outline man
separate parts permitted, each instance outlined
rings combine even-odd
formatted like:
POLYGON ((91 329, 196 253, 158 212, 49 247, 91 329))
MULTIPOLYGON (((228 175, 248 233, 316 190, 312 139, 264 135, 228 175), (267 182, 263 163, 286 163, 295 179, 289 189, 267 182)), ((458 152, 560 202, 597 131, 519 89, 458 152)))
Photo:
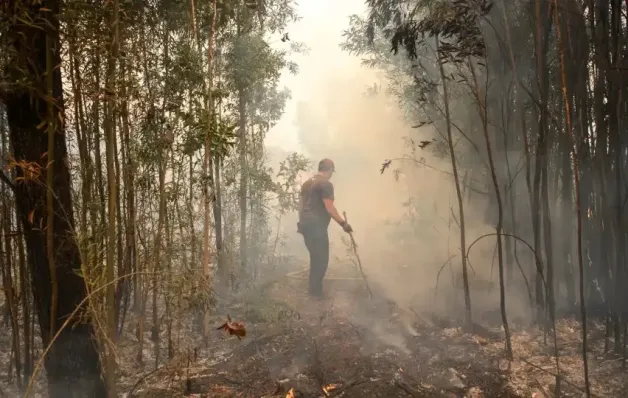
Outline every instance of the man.
POLYGON ((310 255, 309 294, 317 298, 322 298, 322 282, 328 267, 329 257, 329 242, 327 230, 332 217, 347 233, 352 232, 352 228, 339 214, 334 204, 334 188, 330 180, 335 170, 334 163, 329 159, 324 159, 319 162, 318 173, 304 183, 301 189, 299 205, 299 215, 298 232, 304 236, 305 243, 310 255))

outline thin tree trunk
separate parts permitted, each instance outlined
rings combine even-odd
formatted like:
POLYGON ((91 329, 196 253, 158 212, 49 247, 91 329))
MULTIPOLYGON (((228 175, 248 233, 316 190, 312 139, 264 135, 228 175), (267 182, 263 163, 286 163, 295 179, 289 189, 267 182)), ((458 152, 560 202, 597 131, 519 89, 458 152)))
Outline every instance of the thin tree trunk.
POLYGON ((91 166, 91 157, 89 153, 85 135, 88 134, 83 108, 82 83, 80 76, 80 64, 76 53, 77 51, 75 41, 76 32, 70 33, 69 48, 70 76, 73 94, 75 127, 77 138, 81 168, 81 198, 82 200, 80 212, 80 232, 84 236, 80 244, 82 256, 87 259, 89 240, 87 238, 89 235, 87 222, 88 210, 91 203, 91 185, 93 181, 91 166))
MULTIPOLYGON (((136 256, 137 250, 137 246, 135 230, 135 222, 136 214, 135 207, 134 170, 135 166, 134 157, 131 151, 131 140, 129 114, 129 106, 127 97, 126 84, 122 84, 120 88, 121 97, 122 129, 122 151, 124 155, 125 165, 123 169, 123 179, 125 190, 126 217, 125 228, 126 241, 125 256, 126 269, 133 274, 132 280, 133 294, 133 307, 136 314, 140 306, 140 294, 138 288, 137 261, 136 256)), ((122 76, 124 77, 126 73, 125 60, 122 63, 122 76)), ((124 280, 127 286, 130 285, 130 278, 125 278, 124 280)), ((131 290, 127 288, 127 298, 131 290)))
POLYGON ((505 342, 506 354, 509 359, 512 359, 512 350, 510 330, 506 312, 504 269, 503 246, 502 236, 503 222, 503 204, 499 184, 496 173, 492 150, 491 142, 489 136, 488 128, 487 111, 484 96, 481 94, 474 66, 471 59, 469 62, 469 66, 473 77, 476 101, 478 102, 478 112, 481 118, 491 176, 493 183, 498 210, 498 218, 496 226, 498 262, 500 287, 500 308, 505 337, 505 342))
POLYGON ((248 186, 246 153, 247 149, 247 138, 246 134, 247 116, 246 102, 244 90, 240 89, 238 95, 239 129, 239 154, 240 176, 239 194, 240 222, 240 240, 239 244, 240 256, 240 264, 239 271, 242 275, 246 275, 247 271, 247 256, 248 252, 247 231, 247 190, 248 186))
MULTIPOLYGON (((57 308, 59 289, 57 275, 57 268, 55 258, 54 235, 54 221, 55 217, 53 199, 53 191, 54 167, 50 167, 55 163, 55 136, 57 128, 55 118, 54 102, 50 101, 46 101, 47 116, 46 123, 47 144, 46 161, 47 163, 45 168, 46 172, 46 245, 51 287, 50 325, 49 329, 51 334, 56 333, 57 323, 57 308)), ((50 34, 47 34, 45 38, 46 42, 46 92, 49 97, 53 97, 53 69, 55 65, 53 62, 53 40, 50 34)))
MULTIPOLYGON (((115 285, 114 314, 115 312, 116 337, 122 332, 124 319, 123 313, 126 314, 127 307, 122 308, 123 303, 128 303, 128 279, 125 277, 130 273, 124 260, 124 236, 123 231, 124 227, 122 209, 122 198, 124 194, 121 190, 122 185, 121 177, 120 160, 118 156, 118 135, 122 140, 122 134, 120 129, 115 129, 117 132, 113 144, 114 158, 115 184, 117 188, 115 208, 116 210, 116 235, 116 262, 118 273, 118 277, 124 276, 124 279, 119 279, 115 285)), ((115 118, 116 122, 120 122, 119 110, 116 102, 115 118)))
MULTIPOLYGON (((224 254, 223 222, 222 217, 222 197, 221 164, 221 153, 215 153, 213 161, 214 171, 213 185, 214 187, 214 226, 216 234, 216 255, 218 272, 223 283, 227 286, 228 276, 228 271, 225 263, 224 254)), ((218 111, 216 115, 217 124, 220 125, 222 122, 222 109, 219 102, 218 107, 218 111)))
POLYGON ((215 154, 213 163, 214 169, 214 194, 215 198, 214 203, 214 225, 216 236, 216 253, 218 270, 223 281, 226 282, 226 278, 228 273, 224 259, 223 246, 222 209, 222 185, 221 180, 220 157, 215 154))
MULTIPOLYGON (((174 222, 175 218, 173 212, 166 212, 165 223, 166 247, 166 267, 167 273, 166 277, 167 281, 167 286, 172 286, 172 281, 173 270, 172 267, 173 245, 174 222), (173 213, 172 217, 168 216, 173 213)), ((172 306, 171 291, 166 296, 165 302, 167 323, 166 327, 167 337, 167 351, 169 360, 173 358, 175 354, 172 335, 172 306)), ((174 151, 171 151, 171 174, 173 177, 173 182, 175 185, 175 198, 177 198, 176 192, 178 189, 178 185, 174 180, 174 176, 176 176, 176 165, 174 151)), ((172 206, 177 206, 174 202, 172 206)))
POLYGON ((440 46, 439 37, 435 36, 436 46, 436 52, 438 59, 438 64, 442 83, 447 133, 447 137, 456 191, 458 201, 460 232, 460 248, 462 267, 463 284, 465 303, 465 323, 468 328, 472 328, 472 323, 471 302, 468 277, 466 250, 466 236, 464 210, 463 197, 461 189, 453 141, 450 110, 449 106, 449 102, 447 78, 444 69, 442 56, 440 52, 440 46))
MULTIPOLYGON (((155 370, 159 365, 161 349, 161 337, 160 339, 161 325, 157 304, 159 293, 159 273, 161 273, 161 253, 164 227, 167 215, 166 202, 165 180, 167 167, 170 141, 166 136, 170 133, 160 130, 158 130, 160 143, 158 164, 159 194, 158 223, 155 241, 153 264, 152 287, 152 315, 153 319, 152 338, 154 343, 155 355, 155 370)), ((169 39, 170 35, 169 26, 164 26, 164 73, 167 79, 169 68, 169 39)))
MULTIPOLYGON (((209 35, 209 41, 207 57, 208 63, 208 77, 207 100, 206 106, 208 119, 204 145, 204 151, 203 174, 206 179, 203 186, 204 198, 204 220, 203 263, 204 275, 209 289, 210 277, 210 209, 212 198, 212 193, 210 193, 211 170, 212 150, 212 127, 214 123, 213 100, 212 96, 214 67, 213 68, 214 56, 214 44, 216 28, 217 12, 218 12, 216 0, 212 0, 212 16, 209 35)), ((209 307, 204 310, 203 325, 205 338, 209 336, 210 329, 209 320, 209 307)))
MULTIPOLYGON (((531 217, 533 224, 533 230, 535 230, 534 223, 539 220, 535 219, 534 199, 531 176, 531 159, 530 146, 527 128, 525 106, 520 106, 521 131, 521 135, 523 143, 523 147, 525 158, 525 179, 528 195, 531 217)), ((502 5, 504 21, 512 70, 515 81, 519 82, 517 70, 510 32, 510 26, 506 7, 502 5)), ((539 300, 542 300, 542 265, 540 261, 540 257, 535 249, 533 260, 536 268, 536 287, 537 309, 539 304, 539 300)), ((519 103, 523 103, 522 96, 520 93, 517 97, 519 103)))
MULTIPOLYGON (((559 140, 564 143, 561 147, 562 156, 561 165, 562 174, 561 201, 561 213, 560 218, 562 224, 567 226, 571 224, 573 211, 572 200, 572 194, 573 190, 569 142, 568 138, 559 140)), ((575 290, 575 279, 573 270, 572 245, 573 234, 569 233, 572 229, 568 227, 561 237, 562 245, 561 250, 564 263, 563 274, 564 281, 566 288, 567 300, 570 311, 576 303, 575 290)))
MULTIPOLYGON (((144 339, 144 335, 146 319, 146 310, 148 301, 149 287, 149 281, 139 276, 138 277, 138 288, 140 300, 139 313, 136 331, 138 342, 137 361, 143 365, 144 339)), ((145 20, 145 16, 143 13, 140 28, 140 40, 142 47, 142 60, 144 76, 150 100, 148 107, 148 113, 154 116, 154 108, 153 101, 154 97, 152 87, 152 80, 150 77, 148 67, 148 57, 146 44, 147 42, 145 29, 146 25, 145 20)), ((148 265, 153 261, 149 256, 149 260, 143 263, 143 268, 137 271, 142 271, 148 268, 148 265)), ((137 236, 141 244, 141 239, 138 231, 137 236)), ((142 197, 141 203, 144 203, 144 198, 142 197)), ((141 214, 141 209, 136 213, 141 214)), ((141 195, 146 193, 142 191, 141 195)))
MULTIPOLYGON (((24 344, 24 364, 23 383, 27 384, 33 370, 33 354, 32 349, 33 345, 31 344, 33 333, 31 326, 31 310, 29 297, 30 293, 28 278, 28 271, 24 252, 23 229, 18 221, 17 232, 19 273, 22 309, 24 344)), ((16 219, 19 220, 19 211, 16 207, 16 219)))
MULTIPOLYGON (((569 96, 565 66, 565 61, 564 46, 561 33, 561 29, 557 29, 558 47, 560 58, 561 74, 562 90, 565 107, 565 111, 568 135, 571 141, 574 180, 576 203, 577 231, 578 255, 580 305, 582 329, 582 352, 584 371, 585 387, 585 391, 587 398, 591 396, 588 366, 587 349, 587 323, 584 282, 584 268, 582 252, 582 215, 580 199, 580 184, 578 151, 576 141, 573 137, 569 96)), ((560 28, 559 19, 560 8, 558 4, 558 0, 554 0, 556 25, 560 28)))
POLYGON ((187 207, 189 220, 189 224, 190 246, 190 263, 194 265, 196 262, 196 234, 194 224, 195 219, 194 214, 194 207, 193 203, 194 195, 194 187, 193 183, 194 177, 194 167, 193 156, 192 153, 189 157, 189 164, 188 162, 189 170, 188 204, 187 207))
POLYGON ((116 75, 119 38, 118 32, 119 14, 119 0, 113 0, 113 10, 109 10, 109 28, 111 32, 111 40, 109 44, 106 81, 105 86, 107 94, 105 127, 108 206, 107 214, 108 220, 106 266, 105 279, 107 284, 106 293, 106 314, 107 324, 105 333, 107 337, 106 369, 105 374, 109 397, 117 397, 116 388, 116 358, 114 345, 116 341, 117 329, 115 290, 116 286, 114 282, 115 274, 116 233, 117 197, 117 181, 114 156, 116 157, 115 145, 116 135, 116 94, 117 86, 115 81, 116 75))

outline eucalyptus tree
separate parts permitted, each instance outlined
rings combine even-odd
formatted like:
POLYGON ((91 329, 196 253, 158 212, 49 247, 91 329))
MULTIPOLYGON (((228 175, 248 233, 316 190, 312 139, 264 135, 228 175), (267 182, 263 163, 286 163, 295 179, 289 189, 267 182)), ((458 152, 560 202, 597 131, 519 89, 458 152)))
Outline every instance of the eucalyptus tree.
MULTIPOLYGON (((425 59, 425 37, 438 35, 443 39, 441 50, 463 52, 482 44, 487 50, 486 56, 461 57, 462 65, 470 63, 481 67, 478 81, 487 80, 471 92, 486 94, 483 101, 492 142, 501 143, 493 147, 495 157, 507 163, 507 172, 496 178, 505 193, 511 220, 509 230, 533 249, 528 261, 518 265, 525 271, 532 269, 536 276, 536 311, 540 322, 553 319, 558 308, 578 311, 582 321, 586 379, 586 339, 587 309, 607 321, 607 349, 612 335, 615 351, 627 351, 619 346, 627 339, 621 327, 626 325, 625 294, 617 287, 626 281, 624 210, 626 191, 621 183, 626 168, 625 143, 620 132, 626 118, 625 74, 626 32, 626 3, 618 1, 595 2, 572 0, 562 2, 537 0, 509 5, 495 3, 490 7, 478 0, 425 1, 421 0, 369 0, 369 17, 364 21, 355 20, 350 35, 349 45, 369 54, 379 66, 384 65, 390 70, 402 71, 398 58, 387 54, 386 43, 394 50, 403 48, 413 64, 417 55, 422 64, 438 65, 437 58, 425 59), (477 11, 482 11, 477 26, 481 34, 469 35, 459 29, 477 18, 477 11), (355 44, 360 32, 369 38, 370 46, 355 44), (527 195, 518 194, 517 185, 524 187, 527 195), (447 24, 451 17, 459 21, 453 25, 447 24), (576 278, 579 284, 579 298, 576 297, 576 278), (520 166, 507 162, 517 158, 520 166)), ((448 79, 453 90, 469 84, 469 74, 457 74, 458 65, 451 63, 445 68, 456 80, 448 79)), ((412 87, 420 97, 426 95, 415 87, 426 68, 405 72, 412 82, 392 87, 412 87)), ((516 242, 513 257, 519 262, 516 242)))
POLYGON ((42 340, 47 353, 44 359, 51 397, 106 396, 106 388, 101 376, 101 363, 97 348, 92 339, 93 329, 90 322, 77 322, 71 319, 86 297, 86 285, 80 275, 81 261, 79 250, 74 234, 74 224, 68 156, 65 133, 64 105, 60 65, 61 59, 59 25, 61 1, 51 0, 42 3, 6 2, 2 4, 3 34, 8 44, 4 49, 8 51, 3 68, 3 86, 2 101, 5 107, 13 152, 15 179, 12 183, 6 177, 4 182, 13 188, 20 222, 23 228, 31 273, 33 294, 42 340), (65 327, 64 322, 73 322, 72 327, 65 327))
MULTIPOLYGON (((288 23, 297 18, 294 9, 296 4, 291 0, 263 2, 263 7, 252 7, 247 3, 233 2, 230 12, 233 17, 233 29, 229 34, 229 39, 225 44, 225 66, 227 86, 238 94, 232 107, 238 116, 238 152, 240 176, 238 198, 240 212, 239 245, 239 272, 244 274, 249 271, 248 255, 249 247, 248 224, 250 187, 249 174, 251 170, 247 157, 250 145, 249 131, 255 125, 263 128, 257 132, 262 143, 266 131, 283 111, 283 103, 278 103, 275 110, 266 114, 271 118, 260 126, 259 120, 253 121, 255 109, 251 110, 254 95, 268 85, 272 86, 279 78, 282 69, 289 67, 296 73, 296 67, 286 59, 292 50, 300 51, 299 46, 291 46, 287 43, 288 49, 275 50, 268 43, 267 38, 277 33, 282 33, 288 23)), ((274 98, 273 89, 267 92, 274 98)), ((284 35, 282 41, 286 42, 288 37, 284 35)))
MULTIPOLYGON (((366 56, 364 63, 372 67, 382 67, 387 71, 392 93, 398 97, 400 104, 406 111, 409 119, 417 127, 432 125, 446 147, 434 145, 435 150, 448 154, 452 167, 452 174, 458 200, 458 221, 460 228, 460 253, 464 295, 466 326, 472 327, 471 299, 468 280, 468 266, 463 194, 464 182, 460 172, 465 166, 460 164, 465 148, 454 150, 454 134, 459 134, 466 145, 477 152, 477 144, 459 126, 456 119, 457 110, 468 101, 451 80, 451 71, 445 63, 451 63, 453 58, 449 42, 444 42, 436 29, 430 33, 428 27, 423 27, 426 38, 421 41, 419 32, 407 38, 396 35, 392 38, 392 55, 390 45, 386 45, 392 32, 386 29, 395 14, 401 15, 406 8, 412 9, 412 4, 401 2, 383 5, 392 7, 394 11, 377 9, 373 11, 368 21, 354 16, 349 30, 345 32, 344 49, 353 53, 366 56), (409 56, 406 58, 396 53, 403 45, 409 56), (454 96, 453 90, 457 90, 454 96)), ((411 140, 413 154, 417 147, 416 141, 411 140)), ((422 6, 421 2, 417 2, 415 12, 419 12, 422 6)), ((473 156, 466 166, 471 166, 474 162, 473 156)), ((383 170, 391 164, 386 162, 383 170)), ((410 29, 409 25, 399 30, 410 29)), ((406 23, 413 23, 411 18, 406 23)))

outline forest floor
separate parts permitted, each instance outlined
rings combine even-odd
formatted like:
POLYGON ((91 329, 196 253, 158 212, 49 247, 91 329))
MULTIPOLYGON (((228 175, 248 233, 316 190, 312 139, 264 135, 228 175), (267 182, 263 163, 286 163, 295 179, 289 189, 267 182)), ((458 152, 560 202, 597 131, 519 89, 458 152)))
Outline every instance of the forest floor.
MULTIPOLYGON (((228 313, 233 320, 245 322, 247 336, 241 340, 215 329, 208 340, 203 343, 191 324, 174 327, 173 341, 181 350, 170 359, 164 346, 159 356, 167 359, 154 370, 153 345, 147 335, 144 353, 146 364, 140 367, 136 360, 138 343, 132 326, 119 340, 119 392, 121 397, 386 397, 553 397, 556 367, 552 346, 544 343, 543 333, 534 328, 513 327, 513 350, 515 361, 505 361, 503 335, 500 328, 479 327, 475 334, 467 333, 440 317, 402 309, 383 300, 366 298, 362 288, 349 288, 345 280, 330 280, 325 283, 329 297, 323 300, 311 300, 305 292, 306 279, 283 277, 235 298, 217 304, 210 321, 216 327, 225 322, 228 313)), ((604 354, 604 334, 600 327, 592 327, 589 366, 593 395, 599 397, 628 397, 628 379, 619 358, 604 354)), ((560 349, 561 397, 581 397, 584 384, 580 346, 580 328, 577 321, 565 320, 559 323, 557 333, 560 349)), ((6 366, 0 369, 0 389, 8 397, 23 396, 6 384, 6 366)), ((0 353, 4 358, 10 351, 10 332, 0 336, 0 353)), ((44 398, 45 374, 40 374, 34 396, 44 398)))
MULTIPOLYGON (((129 378, 125 391, 135 397, 396 397, 553 397, 556 367, 551 345, 545 345, 543 333, 533 329, 514 331, 512 341, 515 360, 510 363, 504 359, 503 333, 498 329, 479 327, 476 334, 465 333, 458 327, 443 327, 443 318, 406 311, 382 300, 368 299, 360 288, 349 289, 342 280, 325 282, 329 297, 321 301, 309 299, 305 293, 306 280, 286 277, 267 284, 261 289, 217 310, 213 318, 216 326, 224 322, 228 312, 234 320, 245 321, 248 334, 242 341, 217 330, 204 350, 182 357, 138 383, 137 376, 129 378)), ((599 397, 628 397, 628 382, 619 358, 603 355, 603 332, 593 327, 589 367, 593 393, 599 397)), ((560 321, 557 335, 561 351, 562 397, 583 396, 584 384, 580 346, 580 328, 577 321, 560 321)))

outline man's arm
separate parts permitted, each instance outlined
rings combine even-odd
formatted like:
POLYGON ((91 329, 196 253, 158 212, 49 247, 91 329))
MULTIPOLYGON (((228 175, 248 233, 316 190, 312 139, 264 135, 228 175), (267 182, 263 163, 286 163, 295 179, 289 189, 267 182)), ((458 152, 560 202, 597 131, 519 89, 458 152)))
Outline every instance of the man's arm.
POLYGON ((327 211, 330 215, 339 225, 343 226, 345 223, 344 219, 341 217, 334 204, 334 200, 333 199, 325 198, 323 200, 327 211))
POLYGON ((339 225, 344 226, 346 223, 337 210, 334 204, 334 190, 333 185, 329 182, 328 182, 322 186, 322 197, 325 207, 327 211, 330 215, 339 225))

